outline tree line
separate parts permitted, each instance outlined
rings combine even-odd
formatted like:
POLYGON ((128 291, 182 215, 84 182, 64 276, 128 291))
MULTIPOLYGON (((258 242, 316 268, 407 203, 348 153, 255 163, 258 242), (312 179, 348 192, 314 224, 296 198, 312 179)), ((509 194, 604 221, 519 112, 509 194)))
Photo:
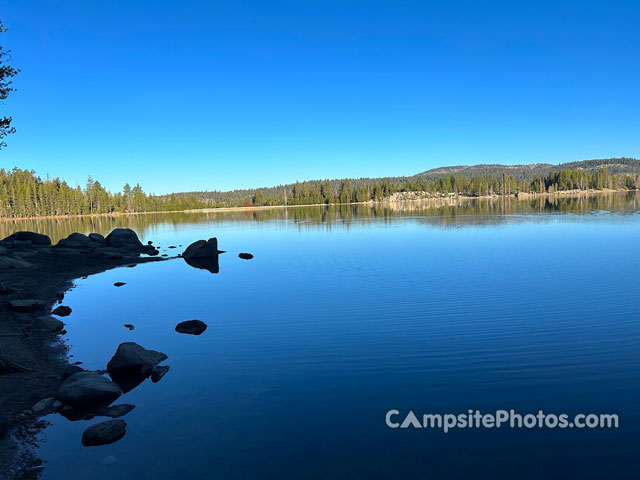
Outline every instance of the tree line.
POLYGON ((193 196, 177 194, 159 196, 146 194, 138 183, 133 187, 126 183, 122 192, 112 193, 106 190, 99 182, 89 177, 84 188, 78 186, 72 187, 60 178, 42 180, 32 171, 15 168, 11 170, 0 169, 0 217, 29 217, 142 212, 161 211, 172 211, 205 208, 209 203, 193 196))
POLYGON ((25 217, 55 216, 174 211, 219 207, 328 204, 344 204, 383 200, 399 192, 422 192, 432 196, 459 195, 473 197, 489 195, 509 195, 521 192, 532 193, 553 193, 558 191, 599 189, 620 189, 635 190, 640 189, 640 174, 622 174, 610 175, 606 167, 593 172, 565 169, 529 180, 516 180, 505 174, 496 177, 486 176, 465 177, 451 173, 433 181, 418 177, 403 178, 327 180, 298 182, 294 184, 250 191, 177 193, 166 195, 146 194, 138 183, 132 187, 126 183, 121 192, 112 193, 104 188, 99 181, 89 177, 84 187, 77 185, 73 187, 60 178, 42 179, 32 171, 15 168, 11 170, 0 169, 0 217, 18 218, 25 217))

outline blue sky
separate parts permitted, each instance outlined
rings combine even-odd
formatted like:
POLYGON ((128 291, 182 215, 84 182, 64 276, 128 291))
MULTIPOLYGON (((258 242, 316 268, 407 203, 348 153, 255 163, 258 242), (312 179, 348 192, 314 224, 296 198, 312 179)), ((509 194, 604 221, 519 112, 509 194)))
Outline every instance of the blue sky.
POLYGON ((26 168, 84 184, 88 173, 114 191, 127 182, 140 182, 146 192, 161 192, 265 186, 307 179, 413 174, 433 167, 451 164, 557 162, 616 156, 640 156, 640 1, 604 1, 504 2, 458 1, 277 1, 4 1, 0 2, 0 18, 10 31, 0 36, 0 44, 12 49, 13 65, 23 70, 14 83, 19 90, 0 106, 0 115, 12 115, 18 132, 7 138, 8 147, 0 151, 0 166, 26 168))

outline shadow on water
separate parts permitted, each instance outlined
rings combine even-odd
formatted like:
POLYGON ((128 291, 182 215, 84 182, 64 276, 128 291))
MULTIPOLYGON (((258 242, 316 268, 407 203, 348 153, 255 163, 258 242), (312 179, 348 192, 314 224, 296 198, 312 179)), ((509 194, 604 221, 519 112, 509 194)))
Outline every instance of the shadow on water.
MULTIPOLYGON (((469 225, 497 224, 507 222, 509 216, 549 213, 594 214, 605 210, 613 213, 628 214, 636 212, 640 204, 640 192, 616 192, 600 194, 588 193, 571 195, 543 196, 520 198, 507 197, 477 198, 442 198, 403 202, 391 202, 322 206, 300 206, 285 208, 262 208, 227 211, 205 211, 154 213, 133 215, 7 220, 0 221, 0 239, 20 230, 36 231, 50 236, 54 243, 75 232, 87 233, 92 232, 105 234, 117 227, 127 227, 137 231, 143 238, 152 235, 163 225, 179 226, 204 222, 232 224, 250 222, 293 222, 303 228, 329 228, 338 223, 347 227, 356 221, 361 224, 381 218, 393 223, 394 219, 410 216, 419 216, 422 223, 442 228, 469 225)), ((191 265, 209 270, 215 270, 215 265, 203 266, 191 265)))

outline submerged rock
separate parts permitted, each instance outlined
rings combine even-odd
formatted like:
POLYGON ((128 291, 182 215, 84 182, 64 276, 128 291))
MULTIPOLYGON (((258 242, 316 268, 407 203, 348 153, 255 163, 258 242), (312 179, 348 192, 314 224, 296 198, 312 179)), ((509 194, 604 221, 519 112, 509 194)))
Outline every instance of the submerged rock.
POLYGON ((13 242, 17 241, 22 242, 29 242, 34 245, 51 245, 51 240, 47 235, 40 234, 33 232, 23 231, 19 231, 5 238, 2 242, 13 242))
POLYGON ((57 307, 52 311, 52 314, 59 316, 67 316, 71 314, 72 310, 70 307, 62 305, 61 305, 57 307))
POLYGON ((132 324, 124 324, 124 327, 130 330, 134 330, 135 328, 136 327, 132 324))
POLYGON ((238 257, 242 259, 249 260, 255 257, 252 254, 248 253, 239 253, 238 257))
POLYGON ((9 305, 10 309, 17 312, 31 312, 46 309, 47 305, 44 301, 37 299, 26 299, 22 300, 10 300, 9 305))
POLYGON ((86 408, 93 405, 101 405, 105 406, 109 404, 119 397, 123 392, 119 385, 113 382, 107 378, 94 372, 80 372, 71 375, 65 380, 56 393, 56 399, 64 404, 77 408, 86 408))
POLYGON ((115 282, 113 285, 117 287, 120 287, 126 285, 126 283, 124 282, 115 282))
POLYGON ((97 446, 109 444, 116 442, 124 436, 126 432, 126 422, 120 418, 116 420, 109 420, 92 425, 83 432, 82 439, 82 444, 85 446, 97 446))
POLYGON ((199 320, 189 320, 180 323, 175 327, 175 331, 179 333, 198 335, 202 334, 207 328, 207 324, 199 320))
POLYGON ((164 353, 152 350, 148 350, 141 346, 133 342, 123 342, 118 348, 116 352, 107 365, 108 372, 113 375, 128 375, 126 374, 139 375, 144 366, 155 366, 169 357, 164 353))
POLYGON ((117 418, 125 415, 134 409, 136 405, 128 404, 117 404, 119 405, 114 405, 106 407, 96 412, 96 416, 105 416, 113 418, 117 418))

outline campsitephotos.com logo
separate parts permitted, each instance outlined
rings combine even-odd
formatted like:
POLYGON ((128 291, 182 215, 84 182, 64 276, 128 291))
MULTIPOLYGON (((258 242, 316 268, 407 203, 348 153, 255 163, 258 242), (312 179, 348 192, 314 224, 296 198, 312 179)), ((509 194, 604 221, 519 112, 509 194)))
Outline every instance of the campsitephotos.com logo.
POLYGON ((438 429, 446 433, 450 430, 457 429, 498 429, 502 428, 521 429, 576 429, 619 428, 619 419, 617 414, 603 413, 581 413, 573 415, 564 413, 558 414, 546 413, 539 409, 537 413, 520 414, 513 410, 497 410, 493 413, 483 413, 478 410, 470 409, 464 413, 425 413, 417 416, 412 410, 402 414, 398 409, 387 410, 385 417, 386 426, 392 429, 438 429))

